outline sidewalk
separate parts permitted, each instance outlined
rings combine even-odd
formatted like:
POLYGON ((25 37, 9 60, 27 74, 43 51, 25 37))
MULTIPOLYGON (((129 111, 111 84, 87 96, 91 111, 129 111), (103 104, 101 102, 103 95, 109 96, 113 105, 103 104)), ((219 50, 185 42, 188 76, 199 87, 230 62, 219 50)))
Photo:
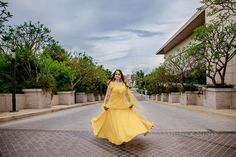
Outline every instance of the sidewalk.
POLYGON ((72 105, 57 105, 50 107, 52 108, 38 109, 22 109, 17 112, 1 112, 0 115, 0 123, 23 118, 30 117, 32 116, 44 114, 58 111, 68 109, 74 108, 82 106, 89 105, 93 104, 100 103, 100 101, 96 101, 94 102, 80 103, 72 105))
POLYGON ((216 109, 208 108, 203 106, 191 105, 183 105, 179 103, 174 103, 158 101, 149 100, 149 101, 163 105, 167 105, 181 108, 193 111, 205 112, 206 113, 219 115, 229 117, 227 118, 231 118, 236 119, 236 109, 216 109))
MULTIPOLYGON (((100 103, 100 101, 95 101, 97 102, 77 103, 79 104, 69 105, 57 105, 50 107, 52 108, 38 109, 24 109, 20 110, 17 112, 4 112, 0 113, 0 123, 18 119, 24 118, 37 115, 49 113, 67 109, 74 108, 82 106, 89 105, 97 103, 100 103)), ((182 105, 179 103, 173 103, 157 101, 147 100, 149 101, 163 105, 167 105, 177 107, 182 108, 193 111, 206 112, 206 113, 215 114, 232 118, 236 119, 236 109, 213 109, 202 106, 190 105, 182 105)))

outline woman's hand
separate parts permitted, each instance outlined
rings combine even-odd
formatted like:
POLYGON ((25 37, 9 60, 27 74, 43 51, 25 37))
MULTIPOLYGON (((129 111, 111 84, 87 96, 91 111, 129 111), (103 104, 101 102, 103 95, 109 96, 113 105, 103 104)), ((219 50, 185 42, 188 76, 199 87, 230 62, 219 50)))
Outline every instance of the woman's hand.
POLYGON ((131 109, 132 109, 134 105, 133 104, 128 107, 131 109))
POLYGON ((105 106, 104 105, 104 110, 106 110, 106 112, 109 108, 105 106))

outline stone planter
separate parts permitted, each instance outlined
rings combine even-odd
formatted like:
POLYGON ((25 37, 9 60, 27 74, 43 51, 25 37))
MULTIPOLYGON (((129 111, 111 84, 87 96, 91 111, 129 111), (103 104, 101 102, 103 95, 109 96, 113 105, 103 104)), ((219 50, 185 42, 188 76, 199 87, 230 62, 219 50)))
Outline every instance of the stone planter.
POLYGON ((161 93, 161 101, 164 102, 168 102, 168 93, 161 93))
POLYGON ((150 97, 150 99, 155 101, 156 99, 156 95, 154 94, 153 93, 150 97))
POLYGON ((101 95, 95 95, 95 101, 101 101, 101 95))
POLYGON ((236 109, 236 93, 234 91, 232 98, 232 104, 231 108, 234 109, 236 109))
POLYGON ((102 101, 103 100, 105 99, 105 95, 103 93, 101 96, 102 101))
POLYGON ((23 89, 22 91, 24 92, 25 98, 25 102, 26 108, 33 109, 50 108, 51 106, 51 94, 48 92, 43 92, 43 90, 41 89, 23 89))
POLYGON ((180 99, 180 103, 183 105, 196 105, 196 96, 197 94, 193 92, 189 91, 185 91, 187 92, 181 93, 180 99))
POLYGON ((53 95, 53 97, 51 103, 52 106, 59 105, 59 96, 57 95, 53 95))
POLYGON ((236 89, 230 88, 207 88, 206 91, 205 101, 204 106, 211 108, 218 109, 229 109, 231 108, 233 104, 232 103, 233 94, 235 90, 236 89))
POLYGON ((172 92, 169 94, 168 101, 168 102, 175 103, 179 103, 180 102, 180 98, 181 94, 180 92, 172 92))
MULTIPOLYGON (((7 112, 12 111, 12 94, 6 93, 0 93, 0 112, 7 112)), ((16 94, 16 108, 17 110, 24 109, 26 108, 25 101, 25 95, 23 94, 16 94)))
POLYGON ((71 105, 75 103, 75 98, 74 93, 76 92, 72 91, 61 91, 56 93, 59 95, 59 105, 71 105))
POLYGON ((162 95, 158 94, 156 96, 156 101, 161 101, 161 96, 162 95))
POLYGON ((195 104, 199 106, 203 106, 204 100, 203 102, 204 94, 201 92, 197 91, 193 92, 195 93, 195 104))
POLYGON ((86 93, 82 92, 78 92, 77 94, 76 92, 76 103, 86 103, 87 101, 87 97, 86 93))
POLYGON ((87 101, 90 102, 94 102, 95 101, 95 97, 93 93, 89 93, 88 95, 87 93, 87 101))

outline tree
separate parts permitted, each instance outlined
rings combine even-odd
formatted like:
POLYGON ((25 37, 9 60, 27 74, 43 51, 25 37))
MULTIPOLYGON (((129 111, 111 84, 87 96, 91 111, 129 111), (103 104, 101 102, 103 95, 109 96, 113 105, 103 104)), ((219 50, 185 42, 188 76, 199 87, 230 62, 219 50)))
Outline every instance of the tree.
POLYGON ((38 62, 39 66, 39 69, 40 71, 38 75, 38 83, 41 88, 42 86, 45 91, 50 91, 54 93, 56 93, 56 82, 55 75, 56 77, 59 73, 59 70, 61 66, 60 62, 59 62, 48 56, 41 54, 38 62))
POLYGON ((47 46, 51 44, 56 43, 55 42, 50 34, 50 30, 42 24, 40 24, 40 22, 35 23, 29 22, 24 22, 24 24, 13 27, 14 26, 9 26, 4 30, 2 34, 1 41, 0 49, 4 52, 6 53, 13 52, 17 51, 17 49, 23 49, 21 48, 27 49, 33 53, 35 55, 40 52, 47 46))
POLYGON ((101 66, 97 66, 93 74, 93 80, 91 86, 92 84, 92 88, 95 93, 96 94, 100 93, 101 94, 103 93, 104 95, 106 87, 108 78, 111 77, 111 72, 109 73, 110 72, 106 70, 102 67, 104 66, 99 65, 101 66))
POLYGON ((8 3, 0 1, 0 34, 2 34, 2 32, 4 29, 4 22, 8 21, 8 18, 11 18, 12 16, 7 10, 8 3))
MULTIPOLYGON (((228 62, 235 56, 236 52, 236 24, 234 20, 229 16, 236 10, 232 7, 231 12, 226 12, 220 8, 217 13, 214 9, 212 13, 216 14, 216 16, 213 20, 206 24, 198 28, 194 31, 193 38, 194 42, 192 42, 188 48, 188 53, 196 57, 199 61, 203 61, 206 66, 206 75, 211 79, 214 86, 225 86, 225 78, 228 62), (217 76, 221 77, 219 81, 217 81, 217 76)), ((210 4, 211 8, 219 8, 219 5, 225 8, 228 6, 235 5, 235 2, 230 1, 213 1, 217 2, 217 6, 215 3, 210 4)), ((207 0, 203 2, 208 2, 207 0)))
MULTIPOLYGON (((50 30, 38 22, 34 24, 32 22, 26 23, 26 22, 22 25, 17 26, 11 27, 13 26, 8 26, 4 31, 1 40, 0 47, 3 53, 10 58, 10 53, 15 52, 16 54, 16 66, 17 78, 18 84, 20 84, 22 88, 42 88, 46 90, 52 88, 49 80, 51 79, 51 83, 53 82, 52 78, 44 78, 46 76, 50 77, 50 75, 44 75, 46 68, 51 68, 43 66, 43 64, 50 65, 45 63, 41 64, 42 60, 40 59, 43 49, 48 46, 56 43, 50 35, 50 30)), ((50 60, 45 60, 46 62, 50 60)))
POLYGON ((70 65, 69 65, 73 73, 71 83, 71 88, 74 89, 78 84, 82 85, 85 89, 86 91, 90 91, 94 76, 93 76, 95 72, 96 66, 94 62, 92 57, 88 56, 84 53, 79 53, 76 57, 72 58, 71 57, 70 65), (86 87, 84 86, 89 85, 86 87))
POLYGON ((169 82, 169 78, 170 78, 169 74, 166 69, 165 66, 162 65, 154 69, 151 73, 147 74, 144 78, 145 82, 145 88, 148 92, 148 94, 155 94, 165 92, 167 91, 165 89, 169 82))
POLYGON ((142 70, 138 70, 140 71, 136 71, 134 74, 133 73, 131 77, 132 81, 135 85, 135 87, 136 87, 140 90, 138 91, 142 93, 144 89, 145 82, 144 81, 144 76, 145 76, 143 71, 142 70))
POLYGON ((205 67, 202 61, 198 60, 193 56, 187 54, 186 52, 186 48, 184 46, 182 49, 178 49, 175 54, 169 55, 165 60, 164 65, 170 77, 168 78, 170 82, 176 83, 176 87, 178 82, 179 84, 180 82, 182 90, 186 89, 185 88, 186 79, 190 79, 190 84, 193 84, 193 81, 200 77, 200 75, 204 74, 203 72, 205 69, 205 67))
MULTIPOLYGON (((0 77, 0 91, 1 93, 6 92, 10 92, 11 90, 11 67, 10 56, 4 54, 0 48, 0 72, 1 70, 0 77)), ((4 2, 0 0, 0 39, 2 36, 2 32, 3 32, 5 27, 4 23, 9 20, 7 19, 12 17, 12 16, 8 10, 7 12, 7 9, 8 3, 4 2)), ((1 39, 0 41, 1 43, 1 39)))
POLYGON ((211 16, 216 14, 217 13, 224 11, 225 13, 233 15, 233 16, 236 15, 236 1, 234 0, 203 0, 200 2, 204 5, 199 9, 209 8, 210 11, 208 12, 208 16, 211 16))
POLYGON ((47 56, 52 58, 52 59, 57 61, 60 62, 68 61, 70 57, 69 53, 63 48, 62 47, 62 46, 57 43, 53 43, 49 45, 44 49, 43 54, 43 55, 47 55, 47 56))
POLYGON ((0 52, 0 72, 1 70, 0 75, 0 93, 4 93, 11 92, 12 88, 11 81, 11 63, 9 59, 4 53, 0 52))
POLYGON ((97 72, 96 70, 97 68, 94 62, 92 57, 88 56, 84 53, 71 52, 69 55, 68 59, 63 59, 65 60, 60 62, 61 64, 59 68, 59 75, 56 76, 57 85, 57 89, 60 90, 70 90, 83 91, 90 92, 95 88, 94 85, 97 79, 97 72))

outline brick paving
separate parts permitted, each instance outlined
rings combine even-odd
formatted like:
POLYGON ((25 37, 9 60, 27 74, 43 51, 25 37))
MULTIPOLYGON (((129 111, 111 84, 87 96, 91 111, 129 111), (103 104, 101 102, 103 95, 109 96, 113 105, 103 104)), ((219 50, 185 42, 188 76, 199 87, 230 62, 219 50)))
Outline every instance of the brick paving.
POLYGON ((135 157, 170 157, 174 156, 185 157, 183 156, 192 157, 192 156, 199 157, 210 156, 221 157, 236 156, 236 132, 216 132, 212 131, 204 132, 156 132, 153 131, 146 136, 140 135, 136 137, 131 141, 123 145, 117 146, 110 143, 107 140, 95 138, 90 130, 57 130, 13 129, 0 129, 0 156, 5 157, 72 157, 82 157, 86 156, 91 157, 120 157, 124 156, 135 157))

